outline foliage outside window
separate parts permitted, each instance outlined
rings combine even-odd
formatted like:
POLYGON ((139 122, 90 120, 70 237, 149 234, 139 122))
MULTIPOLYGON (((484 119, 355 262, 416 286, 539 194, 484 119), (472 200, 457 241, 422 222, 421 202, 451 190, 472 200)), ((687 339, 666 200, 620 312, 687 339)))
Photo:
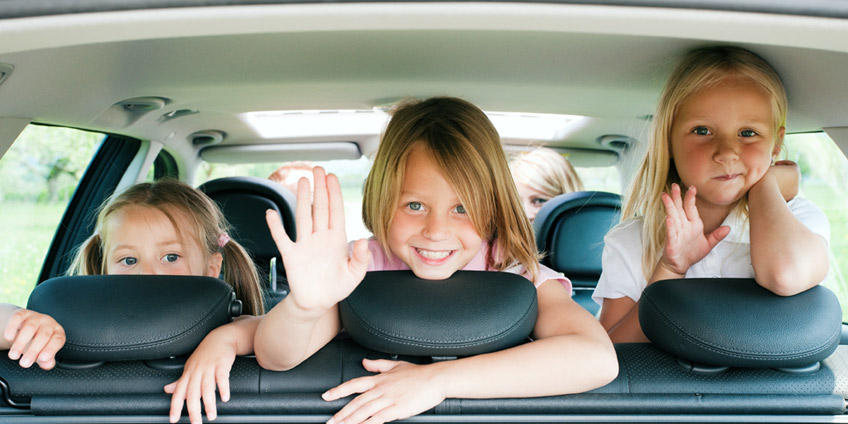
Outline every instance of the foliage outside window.
POLYGON ((845 206, 848 201, 848 188, 845 184, 848 179, 848 160, 831 139, 824 133, 786 135, 782 156, 798 163, 802 174, 801 189, 800 195, 814 202, 828 217, 831 229, 830 246, 830 261, 831 267, 826 286, 837 294, 843 309, 843 321, 848 315, 848 211, 845 206))
POLYGON ((64 211, 94 153, 104 135, 65 128, 29 125, 0 160, 0 233, 5 238, 0 247, 0 301, 24 306, 31 291, 34 287, 48 248, 64 211))

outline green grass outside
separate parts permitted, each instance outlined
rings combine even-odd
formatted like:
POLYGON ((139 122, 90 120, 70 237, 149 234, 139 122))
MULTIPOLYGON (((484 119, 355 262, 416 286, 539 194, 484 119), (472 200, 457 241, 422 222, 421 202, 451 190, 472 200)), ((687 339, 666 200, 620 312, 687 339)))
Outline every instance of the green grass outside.
POLYGON ((0 207, 0 234, 3 234, 3 241, 0 245, 0 301, 24 306, 31 290, 34 288, 48 247, 56 230, 56 225, 59 221, 65 208, 64 204, 48 204, 40 203, 34 204, 22 202, 4 201, 0 207))

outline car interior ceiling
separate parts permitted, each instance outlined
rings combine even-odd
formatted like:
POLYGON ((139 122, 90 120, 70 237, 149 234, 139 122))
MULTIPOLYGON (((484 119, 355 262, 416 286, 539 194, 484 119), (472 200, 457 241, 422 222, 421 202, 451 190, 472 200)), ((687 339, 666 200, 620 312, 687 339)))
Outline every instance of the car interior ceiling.
MULTIPOLYGON (((847 153, 844 98, 848 98, 848 48, 834 34, 843 34, 847 8, 824 0, 798 6, 791 2, 752 2, 748 25, 758 28, 785 19, 773 33, 751 34, 741 20, 725 20, 717 1, 678 6, 675 1, 636 1, 658 11, 643 16, 657 27, 641 29, 639 16, 600 17, 598 29, 562 30, 594 20, 564 13, 539 20, 538 28, 504 31, 494 26, 508 16, 497 6, 472 29, 451 27, 454 17, 428 11, 414 32, 381 14, 387 24, 376 25, 361 15, 310 15, 311 1, 303 2, 303 26, 323 24, 318 31, 298 31, 298 14, 241 20, 235 15, 206 10, 186 22, 162 19, 157 1, 136 0, 150 10, 140 18, 90 23, 83 32, 51 27, 48 33, 21 26, 22 47, 2 53, 23 63, 2 86, 6 94, 49 123, 62 122, 154 140, 174 136, 156 159, 169 162, 154 168, 156 175, 193 179, 189 174, 201 162, 281 160, 311 153, 322 159, 351 158, 374 152, 380 138, 371 134, 344 140, 297 142, 292 138, 258 139, 245 124, 229 122, 230 133, 214 128, 216 119, 236 121, 227 110, 210 117, 187 107, 168 124, 165 104, 183 106, 179 96, 165 97, 160 89, 222 97, 221 110, 260 95, 263 105, 320 104, 327 92, 309 91, 314 86, 340 90, 350 106, 360 100, 353 91, 370 92, 369 106, 391 104, 394 85, 410 84, 409 91, 430 89, 425 74, 447 87, 468 88, 493 105, 509 105, 505 98, 532 105, 534 92, 542 111, 578 110, 601 117, 575 130, 579 140, 561 149, 596 164, 618 161, 633 139, 620 135, 624 126, 645 126, 654 116, 634 113, 653 103, 672 54, 688 46, 722 39, 754 46, 785 72, 795 132, 824 131, 847 153), (417 80, 391 80, 391 70, 414 63, 417 80), (35 97, 46 81, 60 93, 48 106, 35 97), (96 83, 110 95, 89 102, 79 94, 96 83), (458 34, 469 40, 471 55, 449 42, 458 34), (350 92, 343 90, 345 71, 357 72, 350 92), (249 54, 252 49, 277 52, 258 61, 249 54), (564 84, 560 68, 543 64, 558 61, 573 79, 564 84), (815 11, 832 20, 833 32, 817 18, 815 11), (705 32, 680 30, 695 21, 705 32), (67 31, 66 46, 50 39, 67 31), (341 30, 332 28, 333 20, 350 22, 341 30), (699 18, 679 19, 698 7, 699 18), (159 70, 161 56, 175 64, 159 70), (290 71, 292 81, 274 79, 290 71), (356 44, 371 46, 368 51, 350 48, 356 44), (562 58, 547 53, 557 47, 562 58), (240 69, 219 65, 238 62, 240 69), (807 15, 794 21, 791 12, 807 15), (230 76, 243 71, 242 81, 230 76), (519 81, 509 75, 528 75, 519 81)), ((716 278, 666 281, 651 285, 640 302, 639 321, 651 343, 616 343, 619 373, 611 383, 585 393, 520 399, 449 399, 408 422, 811 422, 848 422, 848 331, 836 296, 823 286, 787 298, 771 294, 749 279, 716 278)), ((26 368, 0 354, 0 422, 165 422, 172 398, 162 388, 179 378, 189 355, 210 330, 232 321, 242 311, 231 287, 216 278, 176 276, 63 276, 73 248, 93 231, 92 214, 113 191, 142 175, 129 175, 146 140, 110 134, 83 176, 59 225, 27 308, 56 317, 66 329, 67 342, 54 369, 26 368)), ((320 395, 339 384, 369 374, 362 366, 362 358, 431 363, 481 354, 529 342, 530 326, 538 312, 533 284, 507 273, 459 271, 444 285, 423 284, 409 271, 369 272, 355 293, 339 305, 345 331, 297 367, 287 371, 264 370, 253 355, 237 356, 230 374, 230 401, 217 403, 218 422, 324 422, 353 397, 326 402, 320 395)), ((599 191, 584 191, 551 198, 532 223, 543 264, 571 278, 575 301, 596 316, 600 306, 590 298, 600 275, 604 234, 620 219, 622 196, 599 191)), ((289 294, 282 260, 261 216, 270 208, 279 212, 288 235, 295 238, 295 197, 289 190, 262 178, 224 176, 198 186, 218 204, 234 230, 232 236, 250 252, 266 283, 265 301, 269 308, 289 294)), ((30 120, 0 115, 0 157, 30 120)), ((63 6, 85 23, 89 12, 119 8, 106 0, 91 0, 63 6)), ((587 11, 629 2, 579 1, 572 5, 587 11)), ((34 16, 42 13, 36 2, 8 2, 34 16)), ((628 174, 637 163, 619 163, 622 175, 628 174)), ((472 8, 476 2, 451 2, 472 8)))

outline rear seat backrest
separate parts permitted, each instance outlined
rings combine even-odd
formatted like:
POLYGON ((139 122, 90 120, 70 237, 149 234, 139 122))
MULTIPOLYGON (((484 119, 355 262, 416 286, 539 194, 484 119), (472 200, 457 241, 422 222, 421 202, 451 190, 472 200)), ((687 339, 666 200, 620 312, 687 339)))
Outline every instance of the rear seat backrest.
MULTIPOLYGON (((209 181, 197 187, 218 204, 232 228, 230 236, 241 244, 251 255, 259 268, 270 278, 277 276, 276 280, 280 283, 276 290, 269 290, 269 294, 266 298, 266 308, 270 308, 288 292, 284 282, 285 272, 279 252, 266 224, 265 213, 268 209, 276 210, 282 218, 283 225, 290 238, 294 240, 296 236, 294 213, 296 202, 295 195, 285 187, 275 182, 265 179, 253 177, 227 177, 209 181), (273 261, 276 266, 271 267, 273 261)), ((273 289, 271 282, 267 289, 273 289)))
POLYGON ((583 191, 559 195, 548 201, 539 211, 533 223, 539 252, 546 254, 541 263, 562 273, 572 281, 575 301, 593 314, 597 314, 599 306, 590 298, 601 273, 601 256, 604 244, 603 239, 606 234, 619 220, 621 204, 621 197, 613 193, 594 191, 583 191))

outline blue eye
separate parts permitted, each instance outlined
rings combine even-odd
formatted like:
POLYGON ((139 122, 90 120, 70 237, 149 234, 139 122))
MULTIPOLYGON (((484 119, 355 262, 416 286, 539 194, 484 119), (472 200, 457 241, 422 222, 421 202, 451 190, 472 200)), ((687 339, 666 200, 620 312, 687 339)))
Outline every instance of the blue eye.
POLYGON ((535 206, 541 206, 545 204, 549 199, 541 198, 533 198, 531 201, 531 203, 535 206))
POLYGON ((697 127, 692 131, 696 134, 701 136, 705 136, 710 134, 710 132, 708 128, 704 127, 697 127))
POLYGON ((137 258, 131 257, 128 257, 121 259, 119 262, 125 265, 130 266, 131 266, 137 263, 137 258))
POLYGON ((743 137, 753 137, 757 135, 757 133, 753 130, 744 130, 740 132, 740 135, 743 137))
POLYGON ((420 211, 423 207, 420 202, 411 202, 406 206, 410 209, 416 211, 420 211))
POLYGON ((455 209, 457 213, 464 214, 468 213, 466 211, 466 210, 463 205, 458 205, 455 209))
POLYGON ((170 254, 166 254, 164 258, 166 262, 172 263, 177 261, 180 257, 178 254, 172 254, 174 253, 170 254))

